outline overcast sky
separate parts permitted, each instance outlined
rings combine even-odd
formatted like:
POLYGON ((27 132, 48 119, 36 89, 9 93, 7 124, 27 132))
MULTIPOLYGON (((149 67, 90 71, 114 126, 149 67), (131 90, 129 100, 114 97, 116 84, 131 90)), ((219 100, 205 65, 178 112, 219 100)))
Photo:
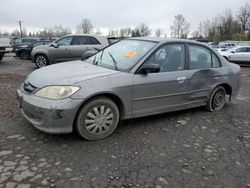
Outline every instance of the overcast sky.
POLYGON ((90 19, 95 28, 118 28, 131 26, 135 26, 140 23, 144 22, 154 29, 159 27, 169 33, 169 28, 173 21, 175 14, 183 14, 187 20, 191 23, 191 29, 195 30, 199 22, 207 19, 211 19, 223 13, 226 8, 230 8, 235 14, 239 7, 250 1, 248 0, 0 0, 0 30, 2 31, 13 29, 18 29, 18 20, 23 20, 23 26, 29 31, 36 31, 47 26, 61 25, 65 27, 70 27, 73 31, 81 20, 81 19, 86 17, 90 19))

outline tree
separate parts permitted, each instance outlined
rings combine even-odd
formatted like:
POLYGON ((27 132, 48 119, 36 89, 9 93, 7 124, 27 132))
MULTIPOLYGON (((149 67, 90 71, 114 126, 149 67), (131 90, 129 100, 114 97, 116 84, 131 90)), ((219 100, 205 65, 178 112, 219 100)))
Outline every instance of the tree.
POLYGON ((26 28, 23 27, 22 30, 22 37, 27 37, 27 32, 26 28))
POLYGON ((142 23, 138 25, 132 32, 132 37, 142 37, 149 36, 151 32, 152 31, 148 28, 150 27, 148 26, 144 23, 142 23))
POLYGON ((172 37, 182 38, 186 38, 189 32, 190 27, 190 23, 186 21, 184 16, 181 14, 177 14, 179 15, 175 15, 175 18, 172 26, 170 26, 171 32, 172 37))
POLYGON ((77 33, 91 34, 90 33, 92 32, 93 26, 91 22, 88 18, 84 18, 78 26, 77 24, 77 33))
POLYGON ((16 29, 11 32, 11 36, 20 36, 20 31, 17 29, 16 29))
POLYGON ((100 29, 96 29, 95 34, 97 35, 101 35, 102 34, 100 29))
POLYGON ((201 36, 199 31, 195 31, 192 33, 192 37, 196 39, 201 37, 201 36))
POLYGON ((155 35, 158 37, 160 37, 162 33, 162 31, 159 27, 157 30, 156 28, 155 35))
POLYGON ((128 27, 129 28, 121 28, 119 34, 120 37, 130 37, 131 35, 132 29, 128 27))
POLYGON ((118 29, 111 28, 110 30, 109 28, 109 32, 108 36, 113 37, 118 37, 118 32, 119 34, 118 29))
POLYGON ((5 31, 1 34, 4 36, 10 36, 10 33, 7 31, 5 31))
POLYGON ((250 23, 250 4, 245 4, 245 6, 241 7, 238 13, 237 17, 239 21, 241 26, 242 32, 246 32, 244 31, 248 30, 248 27, 250 23))

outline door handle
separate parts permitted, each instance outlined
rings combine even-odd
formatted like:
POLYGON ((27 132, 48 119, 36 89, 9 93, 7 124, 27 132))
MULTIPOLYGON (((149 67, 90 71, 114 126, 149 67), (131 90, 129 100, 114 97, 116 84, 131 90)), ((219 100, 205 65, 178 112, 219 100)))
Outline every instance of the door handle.
POLYGON ((178 77, 177 80, 179 83, 184 83, 184 82, 186 79, 186 77, 178 77))

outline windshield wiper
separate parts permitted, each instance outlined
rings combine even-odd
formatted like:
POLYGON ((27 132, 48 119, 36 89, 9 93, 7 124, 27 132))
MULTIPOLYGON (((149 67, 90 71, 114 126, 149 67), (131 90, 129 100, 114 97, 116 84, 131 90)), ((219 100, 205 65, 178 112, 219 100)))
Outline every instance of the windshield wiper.
POLYGON ((100 57, 96 62, 96 54, 94 60, 93 59, 93 64, 96 65, 99 63, 99 60, 101 63, 104 51, 103 49, 100 57))
POLYGON ((117 62, 116 61, 110 52, 108 52, 110 56, 112 59, 114 66, 116 70, 119 70, 117 66, 117 62))

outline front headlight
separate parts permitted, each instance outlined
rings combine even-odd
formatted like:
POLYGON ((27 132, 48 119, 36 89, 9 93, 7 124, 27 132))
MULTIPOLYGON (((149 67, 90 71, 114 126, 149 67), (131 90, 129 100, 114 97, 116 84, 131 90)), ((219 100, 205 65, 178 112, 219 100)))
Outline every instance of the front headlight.
POLYGON ((47 86, 37 91, 35 94, 37 96, 44 98, 57 100, 64 99, 69 97, 79 90, 81 88, 77 86, 47 86))

